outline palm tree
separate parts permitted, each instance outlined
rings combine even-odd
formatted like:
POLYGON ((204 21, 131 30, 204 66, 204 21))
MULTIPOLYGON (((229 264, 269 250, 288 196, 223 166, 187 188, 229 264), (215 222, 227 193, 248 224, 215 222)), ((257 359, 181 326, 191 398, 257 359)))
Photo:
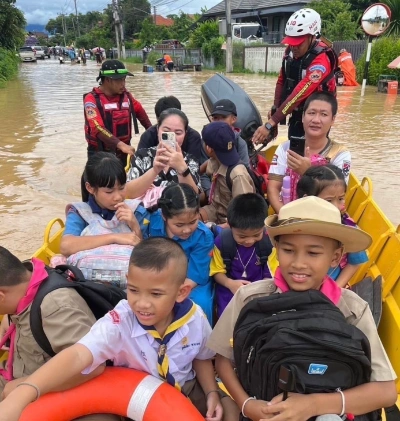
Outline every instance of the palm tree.
POLYGON ((391 10, 391 22, 388 29, 387 30, 384 35, 385 36, 397 36, 397 38, 400 34, 400 0, 382 0, 382 3, 386 4, 391 10))

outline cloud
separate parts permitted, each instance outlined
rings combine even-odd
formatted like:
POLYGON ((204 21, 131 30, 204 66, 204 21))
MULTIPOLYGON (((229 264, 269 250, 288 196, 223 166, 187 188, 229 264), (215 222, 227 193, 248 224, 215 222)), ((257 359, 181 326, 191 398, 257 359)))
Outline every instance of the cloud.
MULTIPOLYGON (((74 0, 17 0, 15 5, 23 11, 28 24, 37 24, 46 25, 50 19, 56 18, 62 11, 67 14, 71 13, 75 13, 74 4, 74 0)), ((158 7, 158 13, 165 16, 171 13, 179 13, 179 9, 187 13, 193 13, 200 12, 201 6, 205 6, 209 9, 218 3, 220 0, 203 0, 202 4, 198 5, 196 1, 188 3, 188 0, 176 0, 170 4, 158 7)), ((111 0, 96 0, 96 2, 84 0, 77 0, 78 12, 84 14, 89 11, 98 10, 103 10, 107 5, 111 3, 111 0)))

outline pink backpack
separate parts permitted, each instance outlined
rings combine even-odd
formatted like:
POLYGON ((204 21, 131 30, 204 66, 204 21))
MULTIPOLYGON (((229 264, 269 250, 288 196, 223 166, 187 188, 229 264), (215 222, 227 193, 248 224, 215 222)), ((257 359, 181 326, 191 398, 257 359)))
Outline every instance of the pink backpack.
MULTIPOLYGON (((82 272, 87 280, 106 282, 126 289, 126 275, 128 271, 129 261, 133 248, 133 246, 115 244, 108 245, 78 252, 72 255, 67 258, 67 263, 78 267, 82 272)), ((105 220, 99 215, 93 213, 89 205, 84 202, 78 202, 67 206, 66 213, 73 207, 77 212, 89 225, 82 231, 81 236, 90 235, 98 235, 114 233, 128 233, 132 230, 123 222, 118 221, 115 216, 109 221, 105 220)), ((133 213, 141 202, 138 200, 126 200, 125 202, 131 209, 133 213)))

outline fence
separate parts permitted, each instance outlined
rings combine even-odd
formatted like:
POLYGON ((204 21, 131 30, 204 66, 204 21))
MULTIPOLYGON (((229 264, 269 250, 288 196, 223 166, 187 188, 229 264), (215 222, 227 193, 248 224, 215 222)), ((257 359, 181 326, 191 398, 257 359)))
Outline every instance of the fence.
POLYGON ((286 47, 279 45, 272 46, 271 44, 267 46, 249 47, 245 47, 244 68, 256 72, 268 72, 279 73, 282 63, 282 58, 286 47))
POLYGON ((340 50, 344 48, 345 49, 350 53, 351 53, 354 63, 355 62, 360 58, 366 49, 367 47, 367 40, 357 40, 355 41, 336 41, 333 43, 333 47, 336 53, 339 55, 340 50))
MULTIPOLYGON (((171 59, 178 58, 185 64, 198 64, 202 62, 202 58, 201 49, 169 49, 165 48, 167 49, 163 49, 151 50, 157 52, 161 56, 165 53, 171 56, 171 59)), ((126 58, 135 57, 139 57, 143 59, 143 51, 139 50, 128 49, 126 52, 126 58)))
MULTIPOLYGON (((256 72, 269 72, 278 73, 282 65, 282 59, 285 51, 285 47, 281 45, 268 45, 264 46, 255 46, 257 47, 246 46, 244 56, 244 68, 256 72)), ((333 44, 333 48, 338 55, 341 49, 345 48, 348 52, 352 54, 353 60, 355 62, 360 58, 366 49, 368 43, 364 40, 360 40, 356 41, 335 41, 333 44)))

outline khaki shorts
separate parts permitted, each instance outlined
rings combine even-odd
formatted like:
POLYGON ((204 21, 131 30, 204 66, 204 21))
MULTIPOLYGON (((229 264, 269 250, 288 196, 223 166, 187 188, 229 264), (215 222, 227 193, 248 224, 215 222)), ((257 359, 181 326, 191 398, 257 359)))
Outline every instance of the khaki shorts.
MULTIPOLYGON (((201 414, 202 416, 206 417, 207 407, 206 397, 204 392, 196 378, 187 382, 186 382, 182 388, 182 393, 186 395, 201 414)), ((220 398, 228 397, 228 395, 220 389, 220 398)))

